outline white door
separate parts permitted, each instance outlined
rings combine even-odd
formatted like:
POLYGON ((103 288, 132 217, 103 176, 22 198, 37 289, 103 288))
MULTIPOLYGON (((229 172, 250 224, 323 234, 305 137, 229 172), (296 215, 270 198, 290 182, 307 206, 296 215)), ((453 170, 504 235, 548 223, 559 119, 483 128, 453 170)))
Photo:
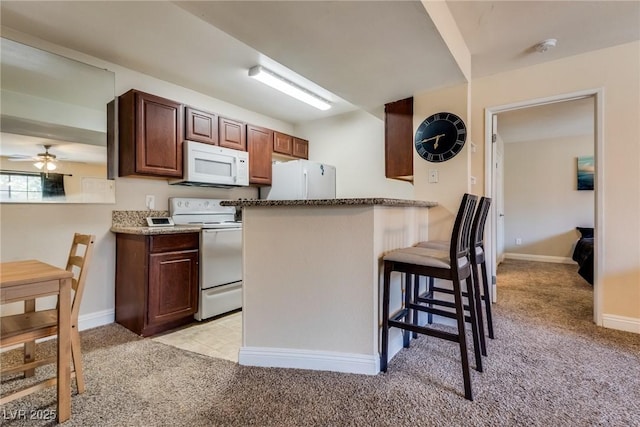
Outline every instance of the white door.
POLYGON ((504 162, 503 158, 504 148, 503 141, 499 137, 496 146, 496 167, 495 174, 496 186, 495 199, 497 216, 496 220, 496 263, 499 265, 504 259, 504 228, 505 224, 504 211, 504 162))

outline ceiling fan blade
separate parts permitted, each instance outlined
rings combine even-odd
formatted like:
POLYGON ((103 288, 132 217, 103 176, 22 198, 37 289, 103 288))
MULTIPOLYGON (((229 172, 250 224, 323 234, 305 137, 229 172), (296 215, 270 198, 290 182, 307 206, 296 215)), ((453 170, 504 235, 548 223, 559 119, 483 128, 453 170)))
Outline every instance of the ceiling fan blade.
POLYGON ((26 155, 11 155, 7 157, 9 161, 35 161, 33 157, 26 155))

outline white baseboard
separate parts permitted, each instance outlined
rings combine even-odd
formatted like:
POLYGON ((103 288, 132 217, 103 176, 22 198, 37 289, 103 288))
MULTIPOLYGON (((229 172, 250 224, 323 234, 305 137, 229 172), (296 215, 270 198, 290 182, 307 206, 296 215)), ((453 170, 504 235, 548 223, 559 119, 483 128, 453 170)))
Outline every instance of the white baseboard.
POLYGON ((80 331, 97 327, 109 324, 114 323, 115 319, 115 309, 109 309, 98 312, 85 314, 78 317, 78 327, 80 331))
POLYGON ((371 355, 294 349, 251 347, 241 347, 239 354, 239 364, 250 366, 293 368, 373 375, 379 374, 379 357, 371 355))
POLYGON ((613 329, 629 332, 640 334, 640 318, 633 318, 609 314, 603 314, 602 319, 603 323, 603 327, 613 329))
POLYGON ((577 264, 573 259, 569 257, 551 256, 530 254, 512 253, 504 253, 504 258, 507 259, 524 260, 528 261, 545 262, 551 263, 570 264, 577 264))

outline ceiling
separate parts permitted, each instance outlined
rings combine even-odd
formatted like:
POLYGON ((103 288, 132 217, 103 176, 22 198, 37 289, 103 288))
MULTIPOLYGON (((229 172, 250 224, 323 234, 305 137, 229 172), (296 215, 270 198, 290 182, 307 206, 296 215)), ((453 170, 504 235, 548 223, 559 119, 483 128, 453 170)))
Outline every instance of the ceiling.
MULTIPOLYGON (((208 95, 260 113, 292 123, 314 120, 360 108, 379 114, 385 104, 420 92, 464 82, 464 78, 420 1, 175 1, 121 1, 46 2, 1 1, 2 25, 208 95), (248 78, 247 70, 258 63, 312 89, 333 102, 333 108, 325 112, 307 106, 248 78)), ((603 1, 446 1, 472 54, 472 76, 478 77, 640 39, 640 1, 603 1), (543 54, 533 51, 532 46, 546 38, 558 38, 558 47, 543 54)))

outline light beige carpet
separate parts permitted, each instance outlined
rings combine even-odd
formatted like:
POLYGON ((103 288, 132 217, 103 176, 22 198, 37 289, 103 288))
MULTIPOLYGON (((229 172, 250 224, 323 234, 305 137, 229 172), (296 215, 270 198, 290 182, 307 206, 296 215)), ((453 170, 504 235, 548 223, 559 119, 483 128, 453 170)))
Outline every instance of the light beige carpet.
MULTIPOLYGON (((87 389, 83 395, 73 395, 71 426, 484 426, 640 426, 640 335, 597 328, 591 321, 592 289, 576 274, 574 266, 508 261, 500 267, 498 287, 499 303, 494 305, 496 340, 489 340, 484 374, 471 371, 475 402, 464 400, 462 393, 462 379, 456 344, 423 336, 408 349, 403 350, 391 361, 388 373, 370 376, 311 371, 244 367, 231 362, 185 351, 148 339, 141 339, 116 324, 82 332, 87 389)), ((19 410, 54 408, 56 390, 52 388, 3 406, 0 411, 3 426, 50 425, 48 421, 11 418, 19 410)), ((2 355, 3 364, 17 357, 17 352, 2 355)), ((25 381, 3 383, 3 391, 25 381)), ((42 368, 38 375, 52 374, 51 368, 42 368)), ((51 351, 52 342, 41 346, 44 352, 51 351)))

